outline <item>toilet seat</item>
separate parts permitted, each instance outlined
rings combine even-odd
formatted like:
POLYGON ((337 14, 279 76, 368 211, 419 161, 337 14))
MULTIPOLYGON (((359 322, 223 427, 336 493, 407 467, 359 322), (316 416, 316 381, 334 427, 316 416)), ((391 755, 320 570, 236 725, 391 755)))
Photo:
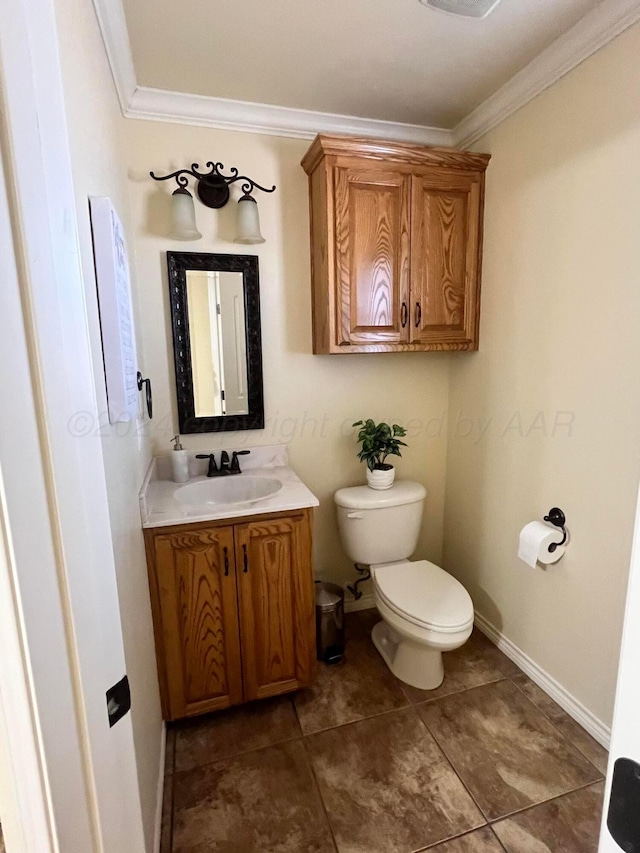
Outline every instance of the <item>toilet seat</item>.
POLYGON ((473 604, 468 592, 457 579, 429 561, 403 561, 375 566, 373 572, 376 592, 387 607, 400 617, 420 627, 443 633, 456 633, 472 625, 474 616, 473 604))

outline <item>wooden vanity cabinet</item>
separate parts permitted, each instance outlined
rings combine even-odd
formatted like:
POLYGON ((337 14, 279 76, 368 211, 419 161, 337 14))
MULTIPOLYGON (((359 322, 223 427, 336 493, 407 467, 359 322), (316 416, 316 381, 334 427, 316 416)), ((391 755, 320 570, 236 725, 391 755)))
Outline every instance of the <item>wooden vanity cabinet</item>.
POLYGON ((163 714, 167 721, 192 716, 308 686, 314 678, 316 665, 314 584, 311 555, 311 510, 305 509, 289 513, 264 514, 252 518, 144 529, 163 714))
POLYGON ((336 353, 478 349, 478 335, 484 175, 490 156, 455 150, 343 137, 319 135, 301 163, 309 175, 313 304, 313 345, 315 354, 336 353))

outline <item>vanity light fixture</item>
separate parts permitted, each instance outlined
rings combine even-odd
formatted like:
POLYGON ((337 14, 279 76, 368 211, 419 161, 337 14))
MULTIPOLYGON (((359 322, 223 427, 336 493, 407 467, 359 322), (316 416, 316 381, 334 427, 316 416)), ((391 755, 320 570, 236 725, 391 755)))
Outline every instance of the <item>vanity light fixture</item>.
POLYGON ((174 178, 178 186, 172 195, 172 237, 177 240, 196 240, 202 237, 196 225, 193 197, 187 188, 189 183, 189 176, 195 179, 198 198, 205 206, 215 209, 223 208, 230 199, 229 186, 237 181, 243 181, 242 188, 243 193, 238 202, 238 230, 235 242, 246 244, 256 244, 266 242, 261 235, 257 202, 251 193, 256 189, 268 193, 273 193, 277 187, 267 188, 260 185, 248 177, 239 175, 235 166, 230 169, 231 175, 223 175, 224 165, 219 162, 215 163, 208 161, 206 165, 208 172, 199 172, 199 164, 192 164, 191 169, 181 169, 164 176, 156 176, 152 170, 149 175, 156 181, 164 181, 174 178))
POLYGON ((191 193, 186 188, 180 187, 172 193, 172 226, 170 235, 173 239, 180 240, 196 240, 201 239, 202 235, 197 228, 195 214, 195 209, 191 193))
POLYGON ((260 227, 258 206, 256 201, 250 194, 246 193, 238 201, 237 235, 235 239, 235 243, 246 244, 256 244, 265 243, 265 238, 261 235, 260 227))

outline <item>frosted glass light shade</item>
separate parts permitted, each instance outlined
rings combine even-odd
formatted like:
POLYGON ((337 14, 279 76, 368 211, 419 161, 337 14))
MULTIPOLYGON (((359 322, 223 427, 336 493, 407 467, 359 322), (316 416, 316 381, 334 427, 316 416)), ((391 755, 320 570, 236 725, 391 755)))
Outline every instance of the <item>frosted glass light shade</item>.
POLYGON ((258 206, 256 200, 249 196, 239 198, 238 205, 238 217, 236 243, 245 244, 259 244, 265 242, 260 230, 258 206))
POLYGON ((174 240, 189 241, 201 239, 202 235, 198 230, 196 224, 194 203, 191 194, 185 189, 177 189, 172 196, 172 226, 170 235, 174 240))

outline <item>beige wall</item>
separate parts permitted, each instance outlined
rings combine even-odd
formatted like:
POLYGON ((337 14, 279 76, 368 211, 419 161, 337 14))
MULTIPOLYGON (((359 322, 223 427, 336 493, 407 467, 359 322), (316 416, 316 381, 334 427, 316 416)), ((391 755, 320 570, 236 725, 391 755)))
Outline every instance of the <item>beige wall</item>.
POLYGON ((621 36, 482 139, 476 147, 494 155, 488 170, 484 272, 480 353, 453 358, 445 526, 445 564, 469 589, 479 611, 602 720, 611 721, 640 459, 640 334, 640 255, 638 248, 640 189, 640 26, 621 36), (554 504, 564 508, 573 540, 562 562, 545 570, 528 568, 516 558, 518 532, 527 521, 541 517, 554 504))
POLYGON ((208 450, 281 442, 289 443, 292 465, 322 502, 316 514, 316 569, 321 576, 344 582, 354 574, 338 543, 332 494, 338 487, 364 482, 365 468, 357 462, 353 421, 365 417, 397 421, 410 427, 410 446, 397 465, 399 476, 419 480, 430 489, 419 554, 438 560, 441 553, 446 437, 443 416, 447 408, 449 358, 443 354, 413 354, 312 356, 307 179, 299 163, 309 144, 304 141, 151 122, 130 120, 125 126, 133 221, 136 232, 137 277, 140 293, 145 364, 153 381, 157 413, 153 426, 153 451, 166 452, 177 424, 165 257, 166 250, 255 254, 259 255, 266 415, 267 427, 263 431, 185 437, 185 448, 208 450), (220 211, 211 211, 196 201, 198 225, 204 239, 187 244, 167 239, 170 186, 154 184, 148 174, 150 169, 159 173, 210 159, 219 160, 266 185, 277 184, 274 195, 258 195, 265 244, 256 247, 235 245, 235 202, 220 211))
POLYGON ((146 569, 137 496, 150 455, 149 437, 139 434, 138 425, 109 425, 108 420, 88 207, 88 195, 105 195, 111 198, 128 232, 130 261, 133 267, 133 242, 128 213, 127 178, 121 146, 124 120, 121 116, 92 5, 90 0, 66 0, 58 4, 57 14, 80 235, 80 251, 86 286, 88 314, 94 359, 99 410, 104 414, 100 424, 89 424, 79 419, 76 428, 99 431, 102 438, 127 671, 132 691, 132 720, 147 850, 152 851, 156 808, 162 725, 160 710, 146 569))

